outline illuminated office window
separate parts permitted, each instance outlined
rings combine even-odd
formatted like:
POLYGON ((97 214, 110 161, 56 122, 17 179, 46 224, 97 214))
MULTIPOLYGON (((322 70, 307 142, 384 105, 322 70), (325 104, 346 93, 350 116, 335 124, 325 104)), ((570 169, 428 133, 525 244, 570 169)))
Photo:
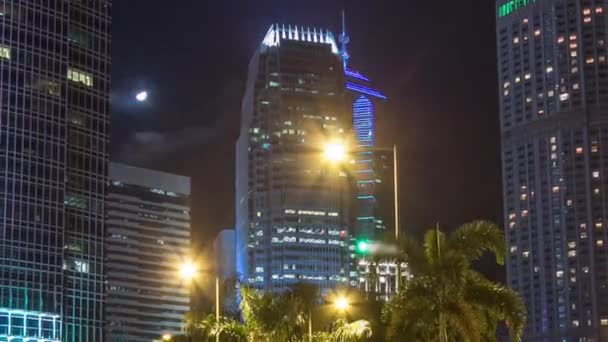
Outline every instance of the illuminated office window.
POLYGON ((11 49, 8 47, 1 45, 0 46, 0 58, 3 59, 10 60, 11 58, 11 49))
POLYGON ((67 75, 69 80, 78 83, 80 83, 88 87, 92 87, 93 85, 93 76, 90 74, 80 70, 72 68, 68 68, 68 75, 67 75))

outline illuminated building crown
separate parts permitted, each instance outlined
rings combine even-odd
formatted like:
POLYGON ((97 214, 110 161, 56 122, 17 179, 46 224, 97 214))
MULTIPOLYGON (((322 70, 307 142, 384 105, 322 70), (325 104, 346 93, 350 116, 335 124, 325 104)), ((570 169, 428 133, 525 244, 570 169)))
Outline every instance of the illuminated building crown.
POLYGON ((281 40, 287 40, 327 44, 331 45, 332 52, 338 55, 339 51, 336 41, 332 32, 328 30, 299 26, 273 24, 269 29, 263 41, 263 45, 271 47, 274 46, 280 46, 281 40))

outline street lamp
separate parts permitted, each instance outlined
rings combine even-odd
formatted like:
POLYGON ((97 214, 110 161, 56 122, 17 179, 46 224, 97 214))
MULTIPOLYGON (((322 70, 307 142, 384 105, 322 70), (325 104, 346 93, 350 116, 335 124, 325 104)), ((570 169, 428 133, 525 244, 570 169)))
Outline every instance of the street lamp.
POLYGON ((195 264, 190 261, 186 261, 180 265, 180 270, 179 268, 181 279, 187 281, 192 281, 195 277, 197 272, 197 268, 195 264))
MULTIPOLYGON (((372 147, 371 151, 388 151, 392 150, 393 158, 393 171, 394 175, 393 180, 394 202, 394 222, 395 220, 394 232, 395 242, 398 242, 399 238, 399 207, 398 184, 398 156, 397 145, 393 145, 393 149, 372 147)), ((335 163, 341 163, 346 160, 349 150, 344 143, 336 142, 331 142, 325 145, 324 154, 326 160, 335 163)), ((355 247, 359 254, 369 254, 370 245, 367 240, 358 240, 355 247)), ((396 272, 395 291, 398 292, 401 273, 401 264, 398 260, 396 263, 396 272)))
POLYGON ((334 305, 338 311, 343 312, 344 312, 349 308, 350 304, 349 299, 343 296, 341 296, 335 299, 334 305))
POLYGON ((338 142, 331 142, 326 145, 324 149, 324 155, 327 160, 334 163, 343 162, 347 157, 347 149, 344 143, 338 142))
POLYGON ((162 335, 162 340, 165 341, 170 341, 172 339, 172 335, 167 333, 162 335))
MULTIPOLYGON (((181 279, 187 282, 193 281, 196 277, 198 272, 198 268, 193 262, 189 261, 185 261, 179 266, 179 270, 181 279)), ((216 317, 216 322, 219 323, 220 317, 220 300, 219 277, 217 274, 215 277, 215 295, 216 317)), ((219 333, 216 336, 216 342, 220 342, 219 333)))

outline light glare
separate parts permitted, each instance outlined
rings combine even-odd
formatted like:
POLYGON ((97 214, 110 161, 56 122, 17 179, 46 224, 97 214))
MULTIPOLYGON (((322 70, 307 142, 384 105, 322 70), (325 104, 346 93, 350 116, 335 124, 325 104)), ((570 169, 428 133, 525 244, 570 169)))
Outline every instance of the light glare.
POLYGON ((347 310, 349 306, 349 302, 347 298, 342 296, 336 299, 335 304, 336 308, 340 311, 345 311, 347 310))
POLYGON ((344 145, 345 144, 337 143, 330 143, 325 146, 325 153, 324 153, 327 160, 334 162, 340 162, 345 160, 346 158, 346 149, 344 145))
POLYGON ((197 272, 196 266, 191 262, 184 262, 180 267, 180 274, 182 279, 185 280, 192 280, 195 276, 197 272))
POLYGON ((146 101, 148 97, 148 95, 147 91, 140 91, 136 96, 137 101, 142 102, 146 101))

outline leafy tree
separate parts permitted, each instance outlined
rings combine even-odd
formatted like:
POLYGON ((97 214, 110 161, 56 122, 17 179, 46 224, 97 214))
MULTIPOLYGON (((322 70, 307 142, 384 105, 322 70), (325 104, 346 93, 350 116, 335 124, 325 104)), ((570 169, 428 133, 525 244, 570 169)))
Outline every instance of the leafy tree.
POLYGON ((356 342, 368 340, 371 338, 372 334, 371 324, 365 320, 358 320, 350 323, 344 319, 338 319, 332 326, 331 331, 318 332, 314 334, 313 339, 314 342, 356 342))
POLYGON ((306 307, 301 299, 292 292, 277 294, 265 293, 242 285, 241 290, 242 303, 241 301, 241 309, 249 335, 250 341, 281 341, 290 342, 301 341, 306 331, 306 307))
POLYGON ((388 336, 394 340, 405 341, 496 341, 496 328, 500 322, 506 320, 509 324, 511 335, 515 341, 520 341, 526 318, 524 303, 514 291, 496 283, 491 282, 471 268, 471 263, 477 260, 486 252, 494 253, 498 264, 503 265, 505 254, 505 244, 503 234, 495 224, 484 221, 475 221, 461 226, 455 232, 447 236, 437 228, 426 232, 422 246, 411 238, 400 241, 403 252, 414 278, 402 285, 400 291, 386 306, 383 313, 384 319, 388 325, 388 336))
POLYGON ((362 341, 368 339, 372 336, 372 332, 371 325, 368 321, 364 320, 359 320, 349 323, 345 319, 341 319, 335 322, 332 335, 337 342, 353 342, 362 341))

